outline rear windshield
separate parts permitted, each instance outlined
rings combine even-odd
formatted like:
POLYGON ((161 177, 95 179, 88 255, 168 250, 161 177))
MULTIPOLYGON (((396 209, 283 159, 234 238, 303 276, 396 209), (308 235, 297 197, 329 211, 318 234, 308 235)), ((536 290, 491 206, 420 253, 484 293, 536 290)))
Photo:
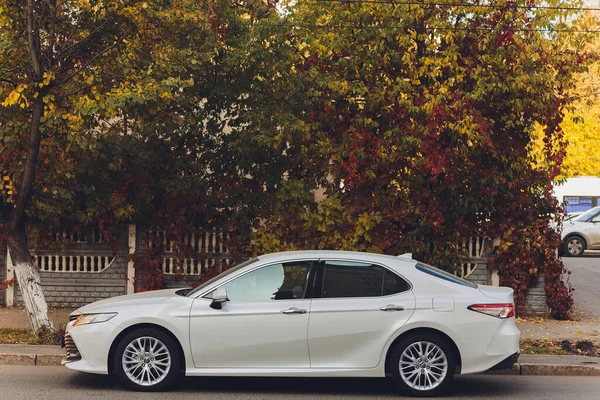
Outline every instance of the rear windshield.
POLYGON ((442 270, 426 264, 422 263, 417 263, 416 267, 418 270, 435 277, 464 286, 473 288, 477 288, 477 285, 473 283, 442 270))

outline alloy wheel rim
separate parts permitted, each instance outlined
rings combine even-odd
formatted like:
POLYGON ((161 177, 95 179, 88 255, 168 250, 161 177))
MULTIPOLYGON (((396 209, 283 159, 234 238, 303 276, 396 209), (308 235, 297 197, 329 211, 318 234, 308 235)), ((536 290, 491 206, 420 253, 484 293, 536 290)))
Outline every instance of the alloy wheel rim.
POLYGON ((153 337, 141 337, 134 340, 128 344, 123 353, 122 362, 123 369, 127 377, 133 382, 142 386, 152 386, 162 381, 169 373, 171 366, 171 356, 169 351, 165 344, 159 340, 153 337))
POLYGON ((439 346, 434 343, 424 341, 420 341, 411 344, 404 350, 400 357, 399 364, 399 368, 400 374, 404 382, 411 388, 424 391, 433 389, 440 385, 446 376, 448 371, 448 361, 444 352, 439 346))
POLYGON ((578 240, 571 240, 570 242, 569 240, 568 247, 569 253, 573 254, 577 254, 581 251, 583 247, 582 243, 578 240))

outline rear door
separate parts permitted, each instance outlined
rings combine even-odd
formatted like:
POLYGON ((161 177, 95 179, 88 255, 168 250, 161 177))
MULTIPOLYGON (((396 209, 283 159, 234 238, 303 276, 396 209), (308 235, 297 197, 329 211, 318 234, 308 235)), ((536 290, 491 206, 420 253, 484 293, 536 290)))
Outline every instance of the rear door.
POLYGON ((378 365, 384 347, 389 338, 408 321, 415 309, 415 299, 410 283, 390 269, 382 265, 344 260, 322 260, 319 264, 315 282, 314 294, 310 310, 310 317, 308 329, 308 339, 311 368, 372 368, 378 365))

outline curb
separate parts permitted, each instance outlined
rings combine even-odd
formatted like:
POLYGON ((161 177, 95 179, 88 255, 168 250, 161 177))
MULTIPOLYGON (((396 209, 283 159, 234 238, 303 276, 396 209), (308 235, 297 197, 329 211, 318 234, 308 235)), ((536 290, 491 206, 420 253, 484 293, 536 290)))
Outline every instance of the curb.
POLYGON ((67 355, 53 354, 0 354, 0 365, 18 365, 41 366, 60 366, 63 359, 67 355))
MULTIPOLYGON (((512 369, 493 371, 484 373, 490 375, 513 375, 536 376, 600 376, 600 367, 590 365, 548 364, 516 363, 512 369)), ((0 354, 0 365, 18 365, 41 366, 60 366, 65 355, 55 354, 0 354)))
POLYGON ((516 363, 512 369, 502 370, 487 372, 484 374, 497 375, 514 375, 537 376, 600 376, 600 367, 591 365, 554 364, 516 363))

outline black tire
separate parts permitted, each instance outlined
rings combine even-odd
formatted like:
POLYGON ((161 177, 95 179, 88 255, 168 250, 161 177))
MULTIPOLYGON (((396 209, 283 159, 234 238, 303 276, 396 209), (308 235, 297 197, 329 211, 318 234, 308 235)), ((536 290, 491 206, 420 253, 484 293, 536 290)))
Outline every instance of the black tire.
MULTIPOLYGON (((166 390, 170 386, 176 381, 179 375, 181 357, 177 345, 171 336, 157 329, 149 328, 142 328, 131 332, 123 337, 117 345, 113 359, 113 373, 125 387, 131 390, 149 392, 166 390), (137 365, 142 365, 146 364, 146 368, 149 372, 144 372, 141 380, 143 381, 145 376, 148 381, 143 384, 135 381, 130 375, 134 376, 136 371, 129 374, 125 371, 124 362, 124 354, 127 348, 128 356, 125 357, 126 362, 132 363, 136 361, 137 365), (160 350, 155 355, 150 352, 144 353, 144 360, 135 361, 128 355, 132 354, 130 350, 141 345, 147 350, 149 350, 150 345, 157 342, 165 346, 156 348, 160 350), (155 379, 157 383, 152 383, 153 379, 149 378, 151 371, 162 379, 155 379), (155 361, 160 364, 154 364, 155 361), (163 364, 170 364, 167 366, 163 364)), ((140 367, 140 374, 144 367, 140 367)), ((135 368, 133 363, 131 368, 135 368)))
POLYGON ((563 252, 565 256, 572 257, 578 257, 582 256, 586 248, 586 243, 584 239, 579 236, 576 235, 568 237, 564 242, 563 245, 563 252))
POLYGON ((408 335, 399 341, 392 350, 389 368, 393 379, 399 389, 403 394, 414 397, 427 397, 440 396, 448 391, 454 376, 456 367, 455 357, 451 347, 443 337, 434 333, 425 332, 408 335), (415 365, 404 365, 404 375, 400 369, 401 357, 403 363, 409 362, 408 356, 418 356, 413 351, 418 348, 419 344, 428 358, 424 359, 414 359, 415 365), (445 373, 440 364, 446 363, 445 373), (429 353, 425 352, 429 343, 429 353), (435 386, 432 382, 437 377, 435 386))

